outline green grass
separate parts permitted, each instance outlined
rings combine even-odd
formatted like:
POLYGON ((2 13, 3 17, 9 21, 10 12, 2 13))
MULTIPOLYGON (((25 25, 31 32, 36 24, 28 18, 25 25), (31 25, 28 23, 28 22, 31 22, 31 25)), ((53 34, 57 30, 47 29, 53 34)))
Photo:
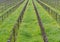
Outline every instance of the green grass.
MULTIPOLYGON (((3 22, 2 21, 1 19, 0 21, 0 25, 4 23, 4 22, 7 18, 11 17, 11 14, 12 16, 14 11, 16 11, 12 9, 12 8, 16 6, 16 5, 12 7, 6 11, 4 12, 7 14, 8 14, 10 15, 6 18, 5 18, 3 22), (6 13, 6 12, 10 10, 11 8, 12 11, 8 13, 6 13)), ((22 4, 21 2, 20 6, 22 4)), ((2 14, 0 14, 0 15, 4 15, 2 14)), ((20 2, 19 1, 19 3, 20 3, 20 2)), ((17 8, 16 7, 16 9, 17 9, 17 8)))
MULTIPOLYGON (((23 21, 21 25, 18 33, 18 37, 16 42, 43 42, 41 34, 41 30, 40 32, 39 27, 37 21, 37 20, 33 7, 31 0, 28 5, 27 9, 24 16, 23 21)), ((37 8, 42 20, 43 24, 45 28, 45 29, 48 39, 49 42, 60 42, 60 35, 59 37, 60 33, 60 28, 58 24, 56 22, 48 13, 48 12, 43 9, 41 5, 40 5, 35 1, 37 8)))
POLYGON ((59 16, 60 14, 59 15, 60 11, 60 10, 56 9, 53 7, 41 1, 39 2, 44 3, 42 4, 46 5, 47 8, 48 6, 51 10, 55 11, 59 16))
MULTIPOLYGON (((36 15, 32 2, 32 0, 29 0, 29 2, 26 10, 24 14, 23 20, 18 31, 18 34, 16 42, 43 42, 43 39, 41 33, 40 27, 39 27, 36 15)), ((37 7, 37 9, 41 18, 43 24, 45 28, 45 29, 48 39, 49 42, 60 42, 60 27, 55 20, 51 17, 47 11, 45 11, 45 10, 41 5, 36 2, 36 0, 34 0, 35 4, 37 7)), ((18 7, 18 9, 13 12, 8 18, 7 17, 1 25, 0 23, 0 42, 7 42, 8 39, 11 33, 11 31, 13 27, 16 22, 16 21, 18 18, 26 2, 26 0, 23 4, 22 3, 20 7, 18 7)))
POLYGON ((56 22, 48 13, 48 12, 43 9, 41 5, 40 5, 36 2, 35 2, 38 10, 39 12, 43 23, 48 37, 49 42, 60 42, 60 37, 59 39, 60 35, 59 37, 60 33, 60 28, 58 24, 56 22))
POLYGON ((0 25, 0 42, 7 42, 7 41, 10 36, 11 31, 13 27, 16 22, 17 18, 18 20, 18 16, 19 16, 22 9, 23 8, 25 3, 26 3, 26 1, 14 12, 13 12, 11 16, 5 20, 3 24, 0 25))
POLYGON ((23 21, 21 24, 20 28, 18 32, 18 34, 17 41, 15 42, 43 42, 40 29, 38 23, 36 15, 34 9, 32 2, 32 0, 29 0, 29 3, 26 10, 24 14, 23 21))

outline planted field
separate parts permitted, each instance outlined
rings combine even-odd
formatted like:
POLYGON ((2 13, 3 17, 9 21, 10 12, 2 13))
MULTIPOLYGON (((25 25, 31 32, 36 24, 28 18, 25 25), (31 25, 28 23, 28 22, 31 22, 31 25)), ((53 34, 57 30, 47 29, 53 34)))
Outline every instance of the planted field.
MULTIPOLYGON (((20 0, 16 1, 17 0, 11 0, 13 4, 13 1, 15 1, 14 3, 16 4, 11 6, 12 7, 6 8, 8 10, 6 12, 2 12, 5 14, 0 14, 0 42, 60 42, 60 25, 59 27, 60 23, 59 25, 60 21, 59 23, 60 19, 59 17, 60 15, 57 13, 60 13, 59 11, 56 11, 56 9, 49 6, 43 3, 42 1, 38 0, 20 0), (9 9, 10 8, 12 9, 9 9)), ((8 3, 5 1, 3 1, 3 3, 8 3)))
POLYGON ((48 0, 50 1, 46 0, 40 0, 47 4, 51 6, 56 9, 60 10, 60 7, 59 9, 60 5, 60 0, 48 0))
POLYGON ((9 10, 10 8, 14 6, 20 2, 19 0, 15 1, 17 0, 7 0, 9 1, 5 0, 6 1, 1 0, 4 2, 0 2, 0 14, 2 14, 9 10))

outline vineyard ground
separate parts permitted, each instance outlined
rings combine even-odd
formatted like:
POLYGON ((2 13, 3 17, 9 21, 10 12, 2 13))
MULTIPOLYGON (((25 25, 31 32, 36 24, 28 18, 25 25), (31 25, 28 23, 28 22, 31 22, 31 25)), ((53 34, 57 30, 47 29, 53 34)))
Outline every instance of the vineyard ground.
MULTIPOLYGON (((22 22, 18 31, 18 34, 16 42, 43 42, 43 37, 42 39, 41 31, 39 27, 37 18, 36 13, 34 9, 34 7, 32 3, 32 0, 29 0, 29 2, 27 6, 26 11, 25 10, 22 22)), ((39 13, 39 15, 41 18, 43 24, 45 28, 44 28, 47 35, 48 39, 49 42, 60 42, 60 27, 57 23, 51 16, 52 15, 48 15, 50 14, 39 4, 36 0, 34 0, 34 2, 36 6, 39 13)), ((0 23, 0 42, 7 42, 8 39, 12 30, 13 26, 16 22, 17 19, 21 12, 21 11, 23 8, 26 2, 26 1, 22 4, 21 5, 16 11, 15 11, 6 19, 4 21, 1 25, 0 23)))

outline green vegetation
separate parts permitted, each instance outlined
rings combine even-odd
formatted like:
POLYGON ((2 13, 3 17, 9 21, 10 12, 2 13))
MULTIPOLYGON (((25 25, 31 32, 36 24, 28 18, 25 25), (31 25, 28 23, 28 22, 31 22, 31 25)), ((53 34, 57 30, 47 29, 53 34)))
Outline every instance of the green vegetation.
POLYGON ((24 6, 23 4, 27 3, 26 2, 26 1, 14 12, 6 19, 4 21, 0 26, 0 42, 7 42, 8 38, 9 38, 13 27, 16 22, 17 19, 20 14, 21 11, 24 6))
POLYGON ((0 16, 8 11, 13 7, 20 2, 19 0, 15 1, 17 0, 7 0, 9 1, 6 0, 1 3, 0 4, 0 16))
POLYGON ((23 21, 21 24, 18 35, 17 41, 15 42, 43 42, 41 35, 40 30, 37 19, 36 14, 34 10, 33 3, 32 5, 32 0, 29 0, 29 3, 26 10, 24 14, 23 21))
MULTIPOLYGON (((23 16, 23 19, 21 24, 19 23, 20 24, 17 37, 16 42, 44 42, 43 39, 41 32, 41 30, 39 26, 36 14, 35 9, 34 11, 34 7, 32 1, 33 0, 29 0, 29 2, 23 16)), ((45 31, 48 38, 48 42, 60 42, 60 27, 56 21, 50 16, 52 15, 48 15, 50 14, 39 4, 36 0, 34 0, 34 2, 36 6, 39 13, 39 15, 41 18, 45 31)), ((15 20, 17 20, 23 8, 27 1, 28 0, 25 0, 16 10, 9 15, 9 17, 4 20, 2 24, 1 21, 0 22, 1 23, 0 26, 0 42, 7 42, 8 38, 10 37, 10 35, 15 23, 18 22, 15 20)), ((12 6, 8 9, 6 10, 8 11, 12 6)), ((0 16, 2 15, 1 13, 0 16)), ((18 0, 18 1, 19 1, 20 0, 18 0)), ((17 2, 17 1, 16 0, 16 2, 17 2)), ((15 5, 16 5, 16 4, 15 3, 15 5)), ((3 13, 4 13, 4 12, 3 11, 3 13)))
POLYGON ((60 0, 40 0, 43 2, 51 6, 56 9, 60 10, 60 0))
POLYGON ((45 11, 42 7, 43 6, 41 6, 36 2, 35 2, 38 10, 39 12, 43 23, 48 37, 48 41, 51 42, 60 42, 60 37, 59 39, 60 35, 59 37, 60 33, 58 32, 60 32, 60 28, 58 24, 56 22, 48 13, 48 12, 45 11))

